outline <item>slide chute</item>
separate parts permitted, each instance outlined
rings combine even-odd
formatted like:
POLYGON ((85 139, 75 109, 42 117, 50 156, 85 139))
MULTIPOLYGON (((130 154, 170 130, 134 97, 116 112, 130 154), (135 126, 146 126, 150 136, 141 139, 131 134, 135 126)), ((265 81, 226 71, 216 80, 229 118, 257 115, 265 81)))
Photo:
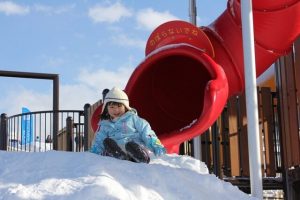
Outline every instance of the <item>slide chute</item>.
MULTIPOLYGON (((221 113, 228 98, 243 91, 245 86, 244 79, 243 49, 242 42, 241 8, 239 0, 229 0, 226 9, 216 20, 206 27, 197 27, 187 22, 181 21, 173 21, 162 24, 152 32, 148 40, 145 52, 146 56, 130 77, 125 89, 129 97, 131 106, 137 109, 140 116, 148 120, 158 136, 166 147, 169 153, 178 153, 179 145, 183 142, 200 135, 211 126, 221 113)), ((299 37, 300 29, 300 0, 253 0, 253 9, 256 65, 257 77, 273 64, 276 59, 290 51, 293 43, 299 37)), ((97 112, 95 112, 92 122, 94 129, 97 125, 97 112)))

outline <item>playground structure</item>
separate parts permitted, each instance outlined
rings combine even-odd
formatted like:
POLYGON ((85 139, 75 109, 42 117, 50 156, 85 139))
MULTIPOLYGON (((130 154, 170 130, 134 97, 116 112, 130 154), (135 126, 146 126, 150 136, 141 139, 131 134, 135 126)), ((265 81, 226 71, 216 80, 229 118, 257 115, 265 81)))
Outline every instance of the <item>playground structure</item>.
MULTIPOLYGON (((125 89, 131 101, 131 106, 139 110, 139 115, 147 119, 170 153, 179 151, 179 145, 183 142, 201 134, 211 126, 221 113, 228 98, 243 92, 245 86, 244 77, 243 56, 240 0, 230 0, 226 10, 208 27, 196 27, 189 23, 181 21, 174 21, 163 24, 154 30, 148 40, 145 52, 146 56, 130 77, 125 89)), ((253 4, 254 32, 255 36, 256 70, 258 76, 281 56, 291 51, 292 45, 300 33, 300 4, 298 0, 263 1, 255 0, 253 4)), ((99 108, 92 119, 93 128, 96 129, 101 108, 99 108)))
MULTIPOLYGON (((245 153, 245 147, 233 152, 238 152, 239 163, 234 163, 235 156, 231 155, 230 165, 216 164, 217 151, 211 152, 211 147, 214 143, 218 143, 218 137, 204 140, 207 135, 206 131, 219 117, 227 101, 244 91, 244 79, 241 36, 240 12, 239 1, 233 1, 228 2, 228 7, 220 17, 209 26, 199 28, 185 22, 176 21, 163 24, 154 31, 149 38, 146 49, 146 58, 137 68, 131 77, 125 89, 131 100, 131 106, 137 108, 140 115, 149 121, 170 152, 179 152, 180 145, 196 136, 201 135, 205 142, 203 148, 209 147, 202 153, 209 155, 211 159, 204 160, 208 165, 214 168, 216 175, 218 169, 229 166, 229 170, 225 169, 226 176, 247 176, 247 163, 242 162, 248 158, 240 156, 245 153)), ((261 74, 279 57, 286 54, 291 50, 292 44, 299 35, 299 19, 300 11, 299 1, 253 1, 256 45, 256 57, 257 75, 261 74)), ((282 165, 278 167, 270 160, 268 164, 273 163, 275 167, 267 175, 274 176, 274 172, 283 174, 283 179, 280 183, 280 189, 286 187, 297 192, 299 187, 299 134, 299 123, 297 113, 299 106, 295 100, 299 98, 299 92, 291 96, 291 88, 282 86, 283 80, 278 85, 282 88, 278 91, 281 97, 277 105, 281 107, 281 124, 282 144, 282 165), (295 111, 290 110, 290 105, 295 105, 295 111)), ((279 61, 286 64, 285 71, 281 71, 281 79, 288 79, 289 75, 298 77, 299 71, 290 69, 288 63, 293 63, 293 56, 285 61, 279 61)), ((244 129, 243 125, 238 128, 243 129, 235 132, 229 129, 229 149, 241 145, 233 142, 236 132, 241 136, 244 129)), ((94 131, 97 126, 99 113, 101 109, 100 103, 92 117, 92 124, 94 131)), ((85 131, 84 145, 86 150, 93 135, 89 134, 85 131)), ((291 198, 292 192, 285 190, 286 194, 291 198)), ((72 150, 67 143, 65 150, 72 150)), ((291 78, 287 82, 297 81, 291 78)), ((296 88, 300 88, 298 80, 296 88)), ((222 133, 227 132, 225 127, 222 133)), ((55 130, 52 138, 56 136, 55 130)), ((299 55, 297 63, 299 67, 299 55)), ((85 119, 85 123, 91 121, 85 119)), ((87 129, 87 123, 83 129, 87 129)), ((299 53, 299 43, 297 47, 299 53)), ((220 162, 225 162, 222 158, 220 162)))

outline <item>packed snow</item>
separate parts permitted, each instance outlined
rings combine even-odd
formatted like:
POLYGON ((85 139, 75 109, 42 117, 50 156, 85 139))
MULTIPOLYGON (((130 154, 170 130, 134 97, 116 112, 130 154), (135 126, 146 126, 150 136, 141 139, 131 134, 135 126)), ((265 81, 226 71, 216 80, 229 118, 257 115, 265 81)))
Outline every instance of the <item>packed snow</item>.
POLYGON ((206 165, 198 160, 188 156, 182 156, 174 154, 167 155, 157 158, 151 154, 151 164, 135 163, 127 161, 118 160, 114 158, 100 156, 87 152, 64 152, 58 151, 36 152, 12 152, 0 151, 0 200, 7 200, 31 199, 80 200, 84 199, 91 200, 98 200, 102 199, 111 200, 121 199, 122 200, 141 200, 145 199, 158 200, 181 200, 185 199, 189 200, 212 199, 232 200, 255 199, 239 190, 237 187, 230 184, 219 179, 213 174, 209 174, 206 165))

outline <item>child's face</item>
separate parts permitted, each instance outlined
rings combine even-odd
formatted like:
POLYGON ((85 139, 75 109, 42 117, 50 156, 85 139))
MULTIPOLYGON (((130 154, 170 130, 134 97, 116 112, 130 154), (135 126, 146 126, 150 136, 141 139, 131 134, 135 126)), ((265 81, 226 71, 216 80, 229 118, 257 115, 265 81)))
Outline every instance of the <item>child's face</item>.
POLYGON ((124 105, 122 104, 111 104, 113 105, 108 105, 108 112, 112 119, 116 119, 123 115, 126 111, 126 109, 124 105))

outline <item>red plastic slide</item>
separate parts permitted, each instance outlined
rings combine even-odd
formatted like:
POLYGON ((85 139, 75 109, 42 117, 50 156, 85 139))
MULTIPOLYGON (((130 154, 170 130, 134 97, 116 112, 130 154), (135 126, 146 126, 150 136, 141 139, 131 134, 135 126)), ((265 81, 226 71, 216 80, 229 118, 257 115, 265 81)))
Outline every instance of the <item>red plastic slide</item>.
MULTIPOLYGON (((244 75, 240 4, 240 0, 229 0, 226 10, 211 24, 207 27, 196 27, 189 23, 181 21, 173 21, 163 24, 153 31, 148 40, 146 48, 146 57, 132 74, 125 89, 130 99, 131 106, 137 109, 140 116, 147 119, 167 149, 169 153, 178 153, 179 145, 183 142, 201 134, 211 126, 220 114, 229 96, 236 94, 244 90, 244 75)), ((253 5, 256 63, 257 76, 264 72, 278 57, 290 51, 293 43, 300 33, 300 0, 254 0, 253 5)), ((92 125, 96 130, 99 113, 95 112, 92 119, 92 125)))

